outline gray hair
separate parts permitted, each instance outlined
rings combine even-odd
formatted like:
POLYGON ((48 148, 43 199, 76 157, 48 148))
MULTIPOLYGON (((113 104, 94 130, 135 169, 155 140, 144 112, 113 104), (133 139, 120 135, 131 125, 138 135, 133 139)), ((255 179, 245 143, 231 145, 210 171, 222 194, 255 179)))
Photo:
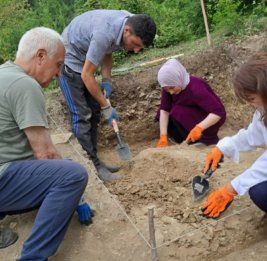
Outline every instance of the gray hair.
POLYGON ((37 27, 32 29, 31 29, 24 34, 20 40, 17 51, 16 58, 21 58, 25 60, 30 60, 35 54, 38 49, 42 48, 46 50, 48 54, 49 57, 51 57, 56 53, 58 48, 58 44, 61 42, 63 45, 63 40, 59 33, 49 28, 43 27, 37 27))

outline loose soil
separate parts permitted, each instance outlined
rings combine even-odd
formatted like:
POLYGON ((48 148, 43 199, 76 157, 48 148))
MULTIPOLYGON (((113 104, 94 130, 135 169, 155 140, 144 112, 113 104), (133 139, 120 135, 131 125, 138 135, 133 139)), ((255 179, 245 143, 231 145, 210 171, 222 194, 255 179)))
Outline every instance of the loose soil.
MULTIPOLYGON (((267 256, 267 218, 259 209, 252 204, 248 196, 237 197, 229 208, 219 220, 206 219, 200 215, 200 207, 204 200, 195 202, 192 195, 191 181, 193 177, 200 174, 206 155, 213 146, 195 145, 178 145, 170 143, 169 147, 157 150, 155 146, 159 133, 158 123, 154 121, 155 112, 159 104, 160 90, 156 80, 159 65, 112 78, 114 91, 111 102, 116 108, 120 116, 119 126, 123 141, 129 143, 133 156, 130 161, 124 162, 120 160, 116 152, 116 140, 113 130, 102 122, 99 131, 99 155, 104 161, 121 166, 119 173, 122 179, 105 185, 96 177, 94 168, 74 138, 69 143, 57 145, 64 157, 69 157, 80 162, 86 166, 91 177, 84 196, 95 211, 94 223, 88 227, 81 226, 75 214, 64 241, 57 252, 50 260, 58 261, 73 260, 125 261, 132 260, 151 260, 150 252, 147 208, 154 208, 155 233, 159 260, 169 261, 180 260, 265 260, 267 256)), ((224 102, 227 113, 227 121, 219 132, 220 137, 231 135, 247 125, 251 119, 253 111, 248 105, 242 104, 235 98, 231 86, 231 78, 235 70, 252 54, 266 48, 266 34, 250 36, 241 41, 231 40, 202 52, 191 56, 184 56, 180 59, 190 73, 205 78, 224 102)), ((20 238, 16 244, 0 251, 0 259, 9 261, 18 257, 23 242, 27 237, 37 212, 32 212, 23 215, 7 217, 0 223, 2 227, 13 227, 19 234, 20 238)), ((226 158, 221 168, 216 171, 210 179, 211 190, 218 188, 238 175, 252 164, 265 150, 258 149, 251 152, 241 154, 241 162, 237 165, 226 158)), ((47 95, 47 103, 52 134, 70 132, 69 114, 60 90, 58 90, 47 95)))

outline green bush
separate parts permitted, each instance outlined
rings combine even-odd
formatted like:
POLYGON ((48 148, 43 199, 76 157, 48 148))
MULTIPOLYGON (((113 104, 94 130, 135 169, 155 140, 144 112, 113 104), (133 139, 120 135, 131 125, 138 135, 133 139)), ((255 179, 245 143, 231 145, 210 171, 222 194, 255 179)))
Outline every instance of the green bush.
POLYGON ((0 12, 0 63, 10 59, 14 59, 17 47, 19 40, 25 31, 32 26, 30 17, 32 16, 32 11, 26 0, 16 1, 18 0, 0 0, 1 7, 0 12))
POLYGON ((28 30, 34 27, 41 26, 46 26, 54 29, 61 32, 66 25, 66 18, 68 13, 68 9, 63 0, 58 1, 50 0, 38 0, 34 1, 20 0, 21 1, 13 0, 0 0, 1 7, 0 12, 0 63, 10 59, 14 59, 18 43, 22 35, 28 30))
MULTIPOLYGON (((175 45, 185 41, 205 36, 205 30, 200 1, 168 0, 137 0, 133 1, 123 0, 37 0, 0 0, 0 63, 8 59, 14 58, 18 42, 23 33, 30 28, 37 26, 48 26, 62 33, 65 26, 76 16, 89 10, 101 8, 106 9, 110 9, 127 10, 133 13, 144 13, 149 15, 154 18, 157 26, 157 38, 154 42, 154 48, 163 48, 175 45)), ((226 34, 250 34, 262 29, 266 28, 266 20, 267 8, 264 1, 258 0, 205 0, 206 9, 209 23, 210 31, 221 31, 226 34)), ((116 65, 120 60, 127 58, 130 54, 123 52, 117 52, 114 56, 114 61, 116 65)))
POLYGON ((216 12, 213 17, 213 30, 217 30, 222 31, 226 34, 237 34, 243 31, 244 29, 243 25, 244 23, 244 17, 238 13, 237 12, 238 6, 240 5, 240 1, 224 0, 219 0, 217 5, 216 12))

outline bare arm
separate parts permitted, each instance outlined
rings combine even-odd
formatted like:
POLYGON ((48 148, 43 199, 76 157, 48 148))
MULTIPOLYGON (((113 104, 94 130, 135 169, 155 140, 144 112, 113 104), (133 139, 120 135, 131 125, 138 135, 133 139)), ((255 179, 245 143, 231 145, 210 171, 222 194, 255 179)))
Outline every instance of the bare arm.
POLYGON ((92 63, 88 60, 86 60, 82 70, 81 77, 88 90, 95 99, 100 104, 101 108, 108 106, 110 106, 109 105, 102 92, 95 78, 94 74, 96 71, 97 67, 92 63))
POLYGON ((160 134, 167 134, 167 130, 169 121, 169 112, 162 110, 160 110, 160 134))
POLYGON ((111 79, 111 75, 112 63, 112 53, 110 54, 106 54, 104 58, 102 63, 101 68, 102 79, 111 79))
POLYGON ((62 157, 52 142, 50 135, 47 129, 43 127, 31 127, 24 129, 24 131, 28 139, 30 144, 33 151, 34 157, 37 159, 62 159, 62 157))
POLYGON ((203 130, 204 128, 204 130, 212 126, 218 122, 221 118, 221 117, 215 114, 211 113, 210 113, 205 119, 196 125, 200 126, 203 130))

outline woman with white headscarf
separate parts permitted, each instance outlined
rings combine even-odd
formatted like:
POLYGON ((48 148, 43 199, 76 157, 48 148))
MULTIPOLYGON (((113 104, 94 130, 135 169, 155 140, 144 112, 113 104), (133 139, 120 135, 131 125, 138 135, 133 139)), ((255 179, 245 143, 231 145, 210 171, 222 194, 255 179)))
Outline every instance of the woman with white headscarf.
POLYGON ((219 129, 225 121, 226 117, 225 109, 221 101, 208 84, 204 80, 194 76, 191 76, 180 62, 174 59, 170 59, 161 67, 158 73, 158 81, 162 89, 161 94, 161 102, 157 116, 160 122, 160 138, 157 144, 158 149, 159 148, 168 146, 168 136, 178 143, 182 143, 185 139, 190 144, 199 141, 207 145, 215 144, 219 141, 217 134, 219 129))

